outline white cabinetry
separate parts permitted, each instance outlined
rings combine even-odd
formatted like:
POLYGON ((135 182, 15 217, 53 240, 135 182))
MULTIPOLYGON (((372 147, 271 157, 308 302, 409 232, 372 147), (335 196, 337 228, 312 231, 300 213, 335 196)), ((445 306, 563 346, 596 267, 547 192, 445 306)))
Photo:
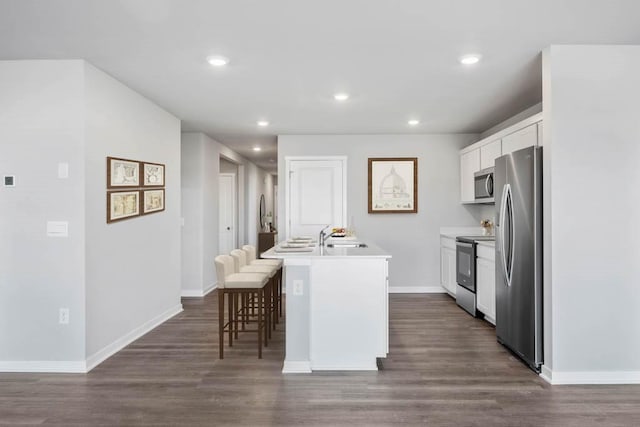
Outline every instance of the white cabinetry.
POLYGON ((502 140, 502 155, 507 154, 520 149, 532 146, 538 146, 538 128, 537 124, 533 124, 506 136, 502 140))
POLYGON ((462 154, 461 157, 461 202, 473 202, 475 198, 474 189, 474 173, 480 170, 480 149, 476 149, 462 154))
POLYGON ((495 159, 502 155, 502 146, 501 141, 502 140, 498 139, 480 147, 480 151, 481 169, 485 169, 491 167, 493 167, 495 163, 495 159))
POLYGON ((539 145, 542 133, 542 113, 539 113, 513 125, 460 150, 461 203, 475 203, 474 190, 474 173, 482 169, 494 166, 496 159, 501 156, 526 147, 539 145))
POLYGON ((441 236, 441 281, 441 285, 450 295, 455 296, 456 290, 456 254, 455 239, 441 236))
POLYGON ((493 246, 477 245, 477 257, 476 261, 477 309, 484 314, 486 320, 495 325, 495 292, 496 288, 495 277, 495 250, 493 246))

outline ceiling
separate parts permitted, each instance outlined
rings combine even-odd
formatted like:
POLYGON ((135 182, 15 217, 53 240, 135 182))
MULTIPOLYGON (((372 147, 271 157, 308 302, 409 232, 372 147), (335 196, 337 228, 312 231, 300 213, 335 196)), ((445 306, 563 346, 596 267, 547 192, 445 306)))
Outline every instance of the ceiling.
POLYGON ((640 0, 279 0, 0 0, 0 59, 85 59, 179 117, 184 131, 202 131, 270 171, 275 172, 276 134, 379 134, 480 132, 541 100, 541 50, 551 44, 640 44, 640 0), (225 68, 213 68, 206 62, 210 55, 223 55, 231 60, 225 68), (477 52, 483 59, 473 67, 459 64, 460 55, 477 52), (349 92, 351 99, 341 104, 332 99, 335 92, 349 92), (419 126, 408 127, 407 119, 420 119, 419 126), (255 122, 268 119, 270 126, 261 129, 255 122), (260 153, 251 150, 256 144, 264 148, 260 153))

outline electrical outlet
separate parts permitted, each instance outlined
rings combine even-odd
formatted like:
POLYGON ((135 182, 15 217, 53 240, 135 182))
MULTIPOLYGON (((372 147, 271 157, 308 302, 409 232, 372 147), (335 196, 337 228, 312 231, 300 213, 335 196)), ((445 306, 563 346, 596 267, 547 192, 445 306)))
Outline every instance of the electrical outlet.
POLYGON ((69 324, 69 309, 67 308, 60 308, 59 311, 59 324, 65 324, 63 325, 69 324))
POLYGON ((294 280, 293 283, 293 295, 298 296, 302 296, 303 294, 303 281, 301 280, 294 280))

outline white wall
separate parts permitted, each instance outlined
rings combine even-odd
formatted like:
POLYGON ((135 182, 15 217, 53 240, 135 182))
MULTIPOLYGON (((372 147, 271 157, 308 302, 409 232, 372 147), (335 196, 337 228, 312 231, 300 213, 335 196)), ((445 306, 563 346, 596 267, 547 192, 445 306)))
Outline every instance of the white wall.
MULTIPOLYGON (((203 221, 204 213, 203 204, 204 194, 203 190, 204 182, 204 145, 202 141, 202 134, 182 134, 181 141, 181 213, 184 223, 181 229, 181 288, 183 296, 196 295, 202 295, 203 291, 209 284, 204 281, 204 273, 202 253, 204 236, 203 229, 203 221)), ((215 188, 216 194, 217 199, 217 188, 215 188)))
POLYGON ((217 281, 215 274, 214 258, 219 254, 218 226, 219 216, 218 206, 219 176, 221 166, 230 162, 236 165, 238 176, 237 182, 239 191, 238 204, 239 227, 238 232, 238 246, 249 243, 255 245, 257 237, 256 221, 260 187, 260 178, 265 172, 226 146, 201 133, 182 133, 182 176, 183 180, 182 203, 182 215, 184 219, 182 230, 182 296, 202 296, 214 288, 217 281))
MULTIPOLYGON (((460 135, 281 135, 278 139, 278 187, 284 190, 284 160, 286 156, 307 156, 334 155, 347 156, 347 215, 354 218, 356 234, 362 238, 371 240, 391 253, 393 257, 390 263, 390 286, 399 289, 413 288, 417 291, 440 289, 440 262, 439 229, 443 226, 460 226, 477 225, 476 208, 460 204, 459 161, 459 150, 477 139, 477 135, 460 135), (368 157, 418 157, 418 214, 368 214, 367 184, 368 157)), ((279 194, 279 230, 285 230, 285 211, 286 195, 279 194)))
POLYGON ((78 372, 92 367, 129 342, 181 309, 179 297, 180 265, 179 215, 180 173, 180 121, 84 61, 4 61, 0 66, 0 173, 17 175, 17 188, 0 188, 2 199, 0 206, 0 253, 2 260, 0 274, 0 370, 78 372), (166 210, 162 213, 106 225, 106 159, 108 155, 166 163, 166 210), (46 238, 45 225, 48 220, 69 221, 69 238, 46 238), (69 308, 69 325, 59 325, 58 318, 59 308, 69 308), (70 176, 64 180, 57 176, 59 163, 68 163, 70 176))
POLYGON ((640 105, 637 100, 640 89, 640 46, 552 46, 543 55, 544 76, 545 224, 545 295, 550 298, 552 323, 546 322, 545 331, 550 336, 546 341, 544 374, 554 382, 640 382, 640 265, 640 225, 640 198, 637 190, 640 185, 640 169, 637 162, 640 157, 640 105))
POLYGON ((86 272, 87 334, 87 358, 97 357, 114 343, 131 334, 181 310, 180 293, 180 120, 93 66, 85 64, 85 148, 86 272), (106 156, 120 157, 165 164, 165 211, 110 224, 106 223, 106 156))
POLYGON ((30 370, 47 365, 64 369, 60 362, 81 362, 85 359, 84 222, 83 65, 82 61, 0 61, 0 175, 16 174, 16 188, 0 187, 0 306, 0 369, 30 370), (47 220, 69 221, 69 238, 46 237, 47 220), (57 312, 62 306, 70 309, 70 325, 59 325, 57 312), (57 166, 59 162, 69 163, 69 179, 57 179, 57 166))

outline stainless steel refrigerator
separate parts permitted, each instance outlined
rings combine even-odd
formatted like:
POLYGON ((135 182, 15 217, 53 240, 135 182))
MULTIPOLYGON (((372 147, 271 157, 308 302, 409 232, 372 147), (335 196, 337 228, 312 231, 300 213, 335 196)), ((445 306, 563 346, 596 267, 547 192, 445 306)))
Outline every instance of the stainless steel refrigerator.
POLYGON ((495 189, 496 224, 496 330, 498 341, 508 348, 522 359, 533 369, 539 372, 543 360, 542 319, 542 148, 528 147, 496 158, 494 175, 495 189))

